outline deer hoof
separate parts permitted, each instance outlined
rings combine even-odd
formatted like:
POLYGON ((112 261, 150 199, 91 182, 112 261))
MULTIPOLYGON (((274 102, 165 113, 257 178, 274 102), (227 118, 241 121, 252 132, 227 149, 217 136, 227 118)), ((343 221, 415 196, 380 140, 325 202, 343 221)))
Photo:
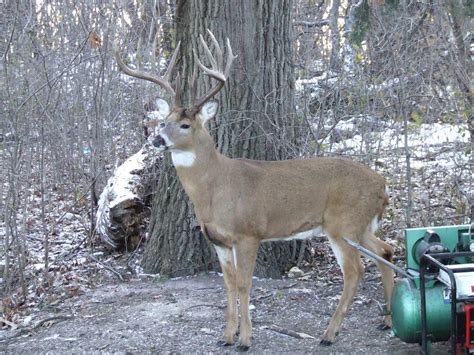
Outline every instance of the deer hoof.
POLYGON ((330 346, 334 343, 332 341, 324 339, 323 338, 320 342, 320 345, 323 346, 330 346))
POLYGON ((377 327, 377 330, 384 331, 391 329, 391 327, 390 326, 385 324, 386 323, 381 323, 383 324, 379 324, 377 327))
POLYGON ((217 345, 223 347, 232 346, 233 344, 228 342, 224 340, 219 340, 218 342, 217 340, 217 345))
POLYGON ((240 344, 236 347, 236 350, 239 352, 246 352, 248 351, 250 347, 246 345, 240 344))

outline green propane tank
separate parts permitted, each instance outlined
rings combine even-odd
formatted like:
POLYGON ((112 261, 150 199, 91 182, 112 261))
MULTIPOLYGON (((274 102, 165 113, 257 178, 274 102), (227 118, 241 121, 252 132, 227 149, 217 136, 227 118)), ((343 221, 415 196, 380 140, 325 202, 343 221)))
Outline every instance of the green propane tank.
MULTIPOLYGON (((392 296, 392 311, 393 331, 395 335, 405 342, 410 343, 421 343, 421 296, 419 288, 416 287, 415 282, 405 278, 396 283, 392 296)), ((433 286, 426 286, 426 304, 427 326, 428 333, 431 341, 444 341, 449 339, 451 332, 451 306, 449 302, 445 303, 445 298, 444 291, 446 286, 439 282, 435 282, 433 286)))

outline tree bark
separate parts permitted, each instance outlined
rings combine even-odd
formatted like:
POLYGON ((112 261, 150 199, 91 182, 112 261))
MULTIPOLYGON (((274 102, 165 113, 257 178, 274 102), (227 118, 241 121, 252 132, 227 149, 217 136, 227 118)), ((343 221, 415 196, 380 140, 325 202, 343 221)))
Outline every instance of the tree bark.
MULTIPOLYGON (((293 117, 294 101, 294 84, 292 60, 291 0, 225 1, 181 1, 177 2, 176 16, 177 40, 181 41, 181 58, 177 66, 185 80, 183 92, 189 94, 189 83, 194 65, 193 48, 203 51, 198 42, 199 34, 206 36, 206 29, 210 29, 221 44, 225 44, 225 37, 229 38, 237 58, 228 83, 216 98, 220 101, 220 114, 210 125, 210 130, 214 134, 218 148, 227 156, 269 160, 278 160, 296 156, 295 139, 296 135, 293 117)), ((218 265, 217 258, 205 239, 200 234, 191 204, 184 192, 168 159, 166 159, 164 170, 160 175, 150 229, 150 238, 144 257, 143 265, 146 271, 174 275, 188 274, 201 270, 213 269, 218 265)), ((264 244, 259 253, 256 275, 278 277, 284 269, 288 269, 298 258, 300 244, 295 242, 287 243, 264 244)), ((201 82, 197 90, 202 92, 210 84, 201 82)))

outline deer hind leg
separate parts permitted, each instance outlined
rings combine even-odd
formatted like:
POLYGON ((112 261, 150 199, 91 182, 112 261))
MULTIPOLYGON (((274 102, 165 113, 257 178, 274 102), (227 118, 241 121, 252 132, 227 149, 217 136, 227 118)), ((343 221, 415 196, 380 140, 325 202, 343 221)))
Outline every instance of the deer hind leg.
MULTIPOLYGON (((392 326, 392 322, 390 314, 391 308, 391 297, 394 286, 394 273, 392 269, 385 265, 377 261, 376 264, 381 273, 384 292, 384 298, 388 313, 384 318, 384 323, 378 328, 384 330, 389 328, 392 326)), ((388 261, 392 262, 393 249, 390 245, 379 239, 370 231, 367 231, 361 245, 388 261)))
POLYGON ((222 271, 224 276, 224 280, 227 296, 226 324, 224 334, 224 339, 219 341, 218 344, 222 346, 226 346, 233 345, 235 341, 234 337, 237 331, 237 323, 238 319, 237 308, 237 298, 236 275, 235 263, 232 249, 222 246, 213 245, 217 253, 222 271))
POLYGON ((237 287, 240 303, 240 313, 241 317, 240 322, 240 327, 239 344, 237 348, 238 351, 247 351, 251 344, 252 330, 252 326, 249 308, 249 297, 252 284, 252 277, 254 272, 259 242, 253 239, 245 239, 234 246, 235 250, 236 264, 237 273, 236 277, 237 283, 237 287))
POLYGON ((326 346, 331 345, 334 341, 348 308, 352 303, 356 293, 364 271, 360 258, 360 254, 341 239, 333 239, 329 238, 330 243, 339 265, 341 266, 344 281, 343 290, 340 300, 320 343, 322 345, 326 346))

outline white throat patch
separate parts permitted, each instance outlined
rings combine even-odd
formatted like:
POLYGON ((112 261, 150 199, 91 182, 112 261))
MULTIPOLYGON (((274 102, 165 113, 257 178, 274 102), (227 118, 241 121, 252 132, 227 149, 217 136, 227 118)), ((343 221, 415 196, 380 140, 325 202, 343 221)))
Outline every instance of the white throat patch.
POLYGON ((191 167, 194 163, 195 162, 196 156, 193 152, 177 151, 172 151, 171 154, 172 161, 175 167, 191 167))

